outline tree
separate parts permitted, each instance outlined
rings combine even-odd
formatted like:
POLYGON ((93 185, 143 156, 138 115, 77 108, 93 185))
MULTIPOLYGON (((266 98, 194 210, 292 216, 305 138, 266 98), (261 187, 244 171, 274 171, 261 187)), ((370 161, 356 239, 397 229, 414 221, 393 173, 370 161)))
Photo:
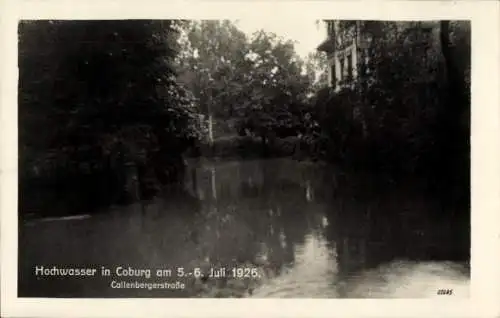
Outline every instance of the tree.
POLYGON ((328 86, 328 62, 326 54, 324 52, 316 51, 315 52, 309 53, 306 59, 305 64, 306 71, 309 78, 309 82, 311 83, 313 92, 316 92, 325 87, 328 86))
POLYGON ((177 84, 174 62, 177 53, 178 23, 174 21, 24 21, 19 24, 19 64, 20 74, 19 87, 20 171, 27 174, 31 165, 45 171, 46 178, 58 182, 61 187, 90 197, 82 201, 96 202, 100 196, 105 201, 123 188, 124 174, 123 165, 128 161, 134 162, 139 168, 139 177, 143 179, 147 173, 141 168, 152 167, 152 175, 163 183, 178 181, 178 172, 182 167, 180 154, 201 134, 197 126, 197 112, 189 92, 177 84), (57 178, 50 166, 56 167, 64 178, 57 178), (79 178, 84 178, 85 182, 79 183, 79 178))
POLYGON ((178 60, 179 72, 179 79, 193 94, 196 99, 203 114, 209 118, 211 123, 212 116, 221 120, 227 120, 233 117, 233 104, 239 97, 239 88, 244 81, 244 73, 248 66, 244 56, 248 50, 246 35, 231 22, 226 20, 204 20, 202 21, 192 21, 185 25, 181 44, 183 48, 178 60))
POLYGON ((367 67, 371 72, 362 74, 363 79, 372 83, 369 87, 361 87, 365 92, 365 108, 360 110, 367 127, 367 135, 371 137, 374 147, 370 150, 380 153, 378 161, 383 161, 405 170, 414 171, 427 165, 428 155, 432 152, 431 147, 434 137, 431 132, 436 119, 435 114, 443 101, 442 90, 443 81, 442 62, 438 48, 438 44, 431 30, 411 22, 389 22, 380 24, 372 24, 367 26, 375 35, 371 50, 373 54, 367 67), (389 139, 395 147, 387 149, 386 145, 389 139))
POLYGON ((304 71, 304 62, 295 54, 293 42, 282 39, 273 34, 260 31, 254 34, 250 44, 250 51, 247 56, 252 66, 246 75, 248 83, 243 88, 243 94, 248 97, 243 103, 239 105, 238 114, 240 125, 255 135, 260 137, 263 143, 266 143, 268 138, 276 135, 282 137, 297 135, 302 126, 305 101, 310 88, 308 78, 304 71))
MULTIPOLYGON (((441 173, 445 174, 447 183, 455 185, 460 192, 459 197, 470 201, 470 83, 471 53, 470 38, 470 26, 469 22, 449 21, 440 21, 440 38, 442 53, 445 62, 447 83, 445 89, 446 101, 438 115, 439 126, 435 130, 439 136, 438 143, 440 149, 438 162, 441 173)), ((450 190, 448 185, 444 190, 450 190)))
MULTIPOLYGON (((425 172, 434 177, 443 175, 438 167, 443 167, 438 162, 443 154, 443 143, 467 139, 459 136, 454 129, 446 128, 447 123, 457 122, 449 106, 451 100, 448 93, 449 74, 446 74, 446 54, 442 54, 442 48, 438 30, 438 24, 430 28, 417 22, 369 22, 360 24, 362 34, 370 34, 373 40, 368 50, 363 52, 369 52, 369 63, 360 65, 358 84, 353 90, 347 89, 335 94, 329 91, 317 93, 316 106, 323 134, 328 141, 331 159, 374 169, 384 169, 392 173, 405 171, 410 173, 425 172)), ((440 29, 441 34, 448 34, 447 29, 440 29)), ((467 78, 462 71, 457 78, 467 78)))
POLYGON ((302 120, 304 100, 309 89, 308 77, 304 72, 304 64, 294 51, 293 42, 282 39, 273 34, 259 31, 249 38, 230 21, 201 21, 192 23, 187 29, 179 64, 181 69, 182 80, 197 98, 203 112, 221 120, 235 122, 236 129, 242 134, 249 133, 260 138, 265 146, 270 137, 277 135, 283 136, 296 135, 302 120))

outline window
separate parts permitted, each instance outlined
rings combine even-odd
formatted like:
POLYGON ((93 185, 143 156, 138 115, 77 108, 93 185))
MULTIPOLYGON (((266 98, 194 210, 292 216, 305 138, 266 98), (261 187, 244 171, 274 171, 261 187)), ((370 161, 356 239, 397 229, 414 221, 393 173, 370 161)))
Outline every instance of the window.
POLYGON ((364 76, 369 74, 368 67, 367 63, 361 63, 360 66, 360 73, 363 77, 364 76))
POLYGON ((371 47, 369 48, 368 49, 368 54, 371 59, 374 55, 375 53, 375 52, 373 48, 371 47))
POLYGON ((344 74, 344 58, 342 57, 339 58, 340 68, 340 80, 343 80, 344 74))
POLYGON ((347 75, 348 79, 352 79, 353 75, 353 58, 352 54, 348 54, 347 57, 347 64, 348 62, 347 71, 347 75))
POLYGON ((372 66, 372 61, 375 57, 375 53, 374 49, 370 47, 368 50, 368 54, 367 69, 367 73, 371 73, 373 71, 372 66))
POLYGON ((335 63, 333 62, 330 69, 331 73, 331 85, 334 89, 336 86, 336 70, 335 63))
POLYGON ((370 73, 370 66, 371 60, 370 62, 371 57, 370 53, 370 49, 365 49, 364 54, 364 63, 361 63, 363 67, 363 75, 366 75, 370 73))

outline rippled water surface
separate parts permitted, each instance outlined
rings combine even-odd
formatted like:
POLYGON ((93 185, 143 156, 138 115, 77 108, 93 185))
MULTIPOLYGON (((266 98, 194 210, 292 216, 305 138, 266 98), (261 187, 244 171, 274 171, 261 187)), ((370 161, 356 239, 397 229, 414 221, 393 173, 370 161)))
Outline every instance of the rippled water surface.
POLYGON ((435 297, 439 289, 452 289, 455 296, 468 296, 468 269, 458 260, 468 253, 469 238, 466 226, 453 219, 435 217, 449 207, 408 186, 382 182, 379 177, 358 173, 346 173, 325 165, 298 162, 286 159, 232 162, 191 162, 186 177, 185 191, 174 194, 167 194, 147 204, 144 215, 138 204, 113 208, 103 214, 23 221, 20 231, 19 296, 88 297, 308 297, 316 298, 409 297, 435 297), (201 273, 208 276, 211 269, 227 268, 225 277, 167 277, 136 278, 124 277, 59 278, 34 276, 34 267, 42 266, 109 268, 113 269, 119 266, 146 269, 172 269, 174 273, 180 266, 187 273, 199 268, 201 273), (112 280, 124 281, 184 283, 184 289, 149 289, 110 288, 112 280), (250 276, 239 278, 229 277, 234 267, 250 276))

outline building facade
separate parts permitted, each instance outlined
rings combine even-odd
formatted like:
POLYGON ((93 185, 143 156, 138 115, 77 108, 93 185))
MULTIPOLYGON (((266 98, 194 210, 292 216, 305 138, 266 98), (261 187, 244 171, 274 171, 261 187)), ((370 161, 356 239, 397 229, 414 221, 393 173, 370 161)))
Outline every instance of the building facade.
MULTIPOLYGON (((359 81, 362 75, 370 75, 370 59, 373 55, 373 43, 377 40, 376 36, 384 22, 378 21, 329 20, 324 21, 327 31, 327 38, 318 46, 318 50, 326 53, 329 65, 328 76, 329 85, 337 92, 344 88, 353 88, 359 81)), ((428 34, 436 33, 431 31, 438 31, 436 22, 406 22, 394 22, 395 32, 401 32, 406 29, 415 27, 431 32, 428 34)))
POLYGON ((329 85, 337 91, 344 87, 354 85, 361 71, 360 63, 368 63, 364 59, 369 55, 363 54, 363 50, 368 49, 367 44, 367 37, 362 35, 361 28, 361 21, 349 21, 329 20, 325 22, 327 33, 327 38, 319 45, 318 50, 326 52, 329 66, 328 75, 328 79, 329 85))

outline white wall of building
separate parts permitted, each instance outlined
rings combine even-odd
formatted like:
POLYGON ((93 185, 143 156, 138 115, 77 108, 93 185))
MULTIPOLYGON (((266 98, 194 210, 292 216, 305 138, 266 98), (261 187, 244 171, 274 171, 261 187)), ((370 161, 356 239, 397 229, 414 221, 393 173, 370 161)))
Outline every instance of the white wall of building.
POLYGON ((357 67, 358 63, 357 46, 353 45, 339 52, 335 52, 334 56, 329 60, 329 65, 335 64, 335 74, 332 74, 331 66, 328 71, 329 77, 328 75, 330 86, 331 82, 332 76, 335 76, 337 85, 336 84, 336 90, 339 90, 340 88, 338 84, 342 79, 348 76, 349 72, 348 68, 349 66, 349 62, 347 58, 349 54, 352 62, 351 68, 352 74, 352 78, 355 79, 358 77, 358 69, 357 67), (341 59, 343 63, 343 68, 341 67, 341 59), (340 73, 343 69, 343 74, 340 73), (340 58, 343 56, 343 59, 340 58))
MULTIPOLYGON (((341 88, 339 84, 349 73, 348 66, 349 66, 349 62, 347 58, 350 54, 352 70, 351 68, 352 79, 356 79, 359 75, 358 70, 358 62, 360 62, 358 58, 358 44, 360 35, 356 31, 356 37, 353 44, 343 50, 334 52, 329 59, 328 79, 330 87, 332 84, 332 77, 335 76, 336 81, 336 85, 335 89, 337 92, 341 88), (335 64, 335 74, 332 74, 331 66, 335 64), (341 60, 343 63, 343 67, 341 67, 341 60), (343 70, 343 74, 341 74, 342 68, 343 70)), ((338 21, 335 21, 335 33, 338 34, 338 21)), ((336 39, 331 39, 334 41, 336 39)))

